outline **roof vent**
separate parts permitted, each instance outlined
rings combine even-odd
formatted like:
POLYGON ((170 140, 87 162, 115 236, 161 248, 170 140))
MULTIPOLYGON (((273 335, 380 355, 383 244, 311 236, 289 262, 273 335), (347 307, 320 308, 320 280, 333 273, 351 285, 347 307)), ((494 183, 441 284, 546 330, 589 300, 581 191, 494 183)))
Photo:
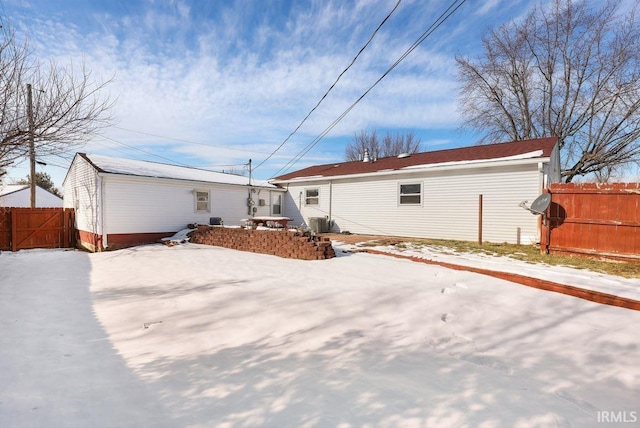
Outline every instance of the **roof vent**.
POLYGON ((365 148, 364 151, 364 156, 362 161, 364 162, 368 162, 370 161, 369 152, 367 148, 365 148))
POLYGON ((410 157, 411 155, 412 154, 408 153, 404 152, 406 153, 401 153, 396 157, 399 159, 410 157))

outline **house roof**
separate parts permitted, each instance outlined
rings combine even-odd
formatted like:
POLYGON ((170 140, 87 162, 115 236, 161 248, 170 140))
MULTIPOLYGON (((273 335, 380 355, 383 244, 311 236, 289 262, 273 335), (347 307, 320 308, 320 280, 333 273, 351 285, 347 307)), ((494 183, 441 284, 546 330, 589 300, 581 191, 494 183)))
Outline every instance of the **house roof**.
POLYGON ((277 182, 284 182, 309 178, 314 178, 344 176, 360 174, 370 174, 385 171, 402 171, 448 165, 463 165, 503 160, 508 160, 542 158, 549 158, 553 149, 558 141, 557 137, 537 139, 473 146, 412 154, 406 157, 390 157, 380 158, 374 162, 354 161, 313 166, 276 177, 272 181, 277 182))
MULTIPOLYGON (((83 153, 76 154, 83 158, 88 162, 99 172, 113 174, 183 180, 213 183, 240 185, 249 185, 249 177, 232 174, 210 171, 196 168, 145 161, 120 158, 98 155, 90 155, 83 153)), ((275 187, 265 181, 258 181, 252 180, 254 186, 271 187, 275 187)))
POLYGON ((17 192, 24 189, 29 189, 30 186, 27 184, 8 184, 6 185, 0 185, 0 196, 3 196, 17 192))
MULTIPOLYGON (((4 206, 21 207, 30 207, 30 184, 7 184, 5 185, 0 185, 0 199, 4 206)), ((39 185, 36 185, 36 207, 40 208, 45 207, 63 207, 63 199, 59 196, 46 189, 39 185)))
MULTIPOLYGON (((26 190, 30 191, 30 184, 6 184, 4 185, 0 185, 0 196, 4 196, 26 190)), ((61 197, 57 195, 37 184, 36 188, 48 193, 57 198, 62 199, 61 197)))

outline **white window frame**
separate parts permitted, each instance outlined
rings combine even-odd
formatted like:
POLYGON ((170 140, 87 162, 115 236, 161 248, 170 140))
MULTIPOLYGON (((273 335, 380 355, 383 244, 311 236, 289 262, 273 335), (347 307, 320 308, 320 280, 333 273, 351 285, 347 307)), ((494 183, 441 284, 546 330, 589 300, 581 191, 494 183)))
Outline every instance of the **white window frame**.
POLYGON ((316 187, 312 188, 305 188, 304 191, 305 202, 305 206, 318 206, 320 201, 320 188, 316 187), (309 196, 307 192, 314 191, 318 194, 315 196, 309 196), (311 203, 310 200, 315 200, 315 203, 311 203))
POLYGON ((272 215, 277 216, 275 215, 281 216, 282 214, 282 194, 278 193, 277 192, 274 196, 274 201, 272 205, 272 215), (278 212, 276 212, 276 207, 278 207, 278 212))
POLYGON ((195 189, 193 190, 194 200, 194 209, 196 213, 201 212, 211 212, 211 195, 209 190, 201 189, 195 189), (207 199, 206 201, 206 205, 207 203, 206 209, 200 209, 199 207, 199 203, 204 201, 199 201, 198 197, 202 194, 206 194, 207 199))
POLYGON ((405 206, 421 206, 423 199, 423 182, 405 182, 403 183, 398 183, 398 205, 405 206), (420 187, 420 191, 417 193, 403 193, 402 186, 414 186, 416 185, 420 187), (410 198, 415 198, 416 196, 420 198, 418 202, 403 202, 403 197, 410 198))

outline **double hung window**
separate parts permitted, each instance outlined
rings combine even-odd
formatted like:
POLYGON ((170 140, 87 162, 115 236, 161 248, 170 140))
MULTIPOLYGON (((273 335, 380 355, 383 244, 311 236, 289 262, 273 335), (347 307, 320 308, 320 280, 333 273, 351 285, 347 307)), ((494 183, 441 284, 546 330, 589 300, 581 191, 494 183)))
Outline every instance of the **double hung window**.
POLYGON ((195 200, 195 208, 196 212, 210 212, 210 195, 208 191, 200 190, 194 190, 195 200))
POLYGON ((305 189, 305 205, 318 205, 319 203, 319 190, 318 188, 314 188, 312 189, 305 189))

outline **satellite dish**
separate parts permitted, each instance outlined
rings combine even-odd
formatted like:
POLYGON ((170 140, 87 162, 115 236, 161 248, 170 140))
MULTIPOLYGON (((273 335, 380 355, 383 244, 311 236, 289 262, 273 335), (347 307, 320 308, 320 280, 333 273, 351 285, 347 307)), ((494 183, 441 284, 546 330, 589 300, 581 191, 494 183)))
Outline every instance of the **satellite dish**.
POLYGON ((541 215, 545 226, 547 225, 547 219, 546 210, 550 207, 552 197, 550 193, 545 193, 536 198, 531 205, 532 206, 527 206, 528 201, 522 201, 519 206, 529 211, 535 215, 541 215))
POLYGON ((550 205, 551 201, 551 193, 545 193, 536 198, 531 205, 529 210, 535 214, 544 214, 550 205))
POLYGON ((551 194, 547 193, 548 194, 543 194, 536 198, 533 202, 530 207, 527 205, 528 201, 522 201, 519 206, 529 211, 535 215, 544 215, 551 202, 551 194))

